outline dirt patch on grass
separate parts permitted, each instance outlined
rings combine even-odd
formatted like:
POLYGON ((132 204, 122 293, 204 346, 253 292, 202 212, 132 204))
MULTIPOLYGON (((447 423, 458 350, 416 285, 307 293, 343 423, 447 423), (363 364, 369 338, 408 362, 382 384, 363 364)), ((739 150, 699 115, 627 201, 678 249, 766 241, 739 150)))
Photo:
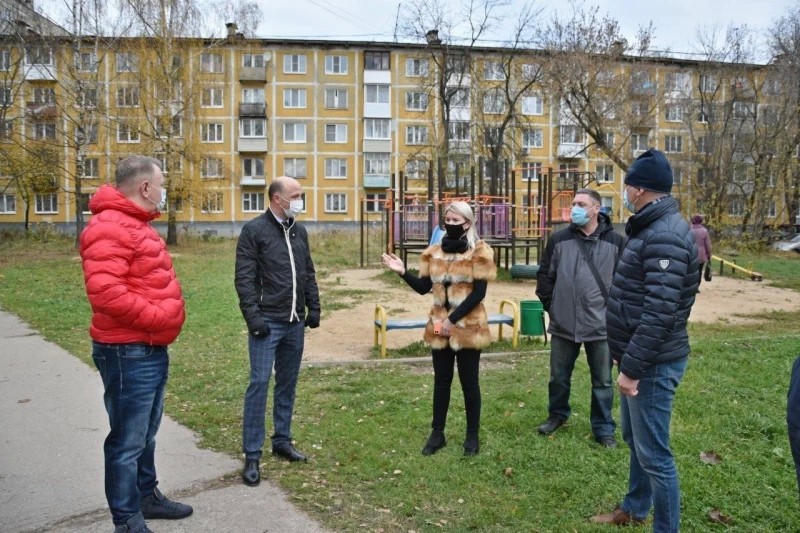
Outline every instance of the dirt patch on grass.
MULTIPOLYGON (((337 272, 331 276, 335 281, 335 290, 371 291, 370 297, 360 297, 353 307, 326 312, 319 328, 307 331, 304 360, 309 361, 345 361, 370 358, 374 340, 373 325, 375 305, 381 304, 391 318, 423 318, 431 302, 431 295, 420 296, 409 288, 390 286, 378 277, 381 269, 357 269, 337 272)), ((772 287, 765 283, 727 277, 715 276, 712 282, 703 282, 689 321, 706 323, 721 322, 732 325, 756 322, 752 315, 775 310, 800 310, 800 299, 795 291, 772 287)), ((515 301, 535 299, 535 282, 531 280, 489 283, 486 304, 488 312, 498 312, 502 299, 515 301)), ((399 348, 422 339, 422 329, 412 330, 393 330, 388 333, 387 349, 399 348)), ((325 308, 325 287, 330 282, 322 280, 322 303, 325 308)), ((492 326, 493 336, 497 337, 497 326, 492 326)), ((508 335, 509 327, 503 330, 508 335)))

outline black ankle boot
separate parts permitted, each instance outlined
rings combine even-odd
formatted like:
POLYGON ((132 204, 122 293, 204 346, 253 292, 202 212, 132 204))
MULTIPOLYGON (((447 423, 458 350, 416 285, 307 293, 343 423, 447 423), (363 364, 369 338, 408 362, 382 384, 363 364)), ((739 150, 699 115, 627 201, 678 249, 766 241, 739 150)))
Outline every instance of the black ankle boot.
POLYGON ((468 433, 464 442, 464 455, 465 457, 478 455, 479 451, 479 439, 477 433, 468 433))
POLYGON ((431 455, 435 453, 446 445, 446 439, 444 435, 443 431, 437 430, 433 430, 430 435, 425 446, 422 451, 422 455, 427 456, 431 455))

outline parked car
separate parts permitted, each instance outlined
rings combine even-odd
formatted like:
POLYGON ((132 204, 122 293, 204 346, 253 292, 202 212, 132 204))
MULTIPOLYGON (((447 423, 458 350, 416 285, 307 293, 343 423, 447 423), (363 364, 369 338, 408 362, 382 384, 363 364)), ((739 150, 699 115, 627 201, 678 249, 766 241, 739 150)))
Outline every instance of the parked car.
POLYGON ((783 251, 792 251, 800 253, 800 233, 790 240, 786 240, 778 241, 772 243, 772 247, 778 250, 783 251))

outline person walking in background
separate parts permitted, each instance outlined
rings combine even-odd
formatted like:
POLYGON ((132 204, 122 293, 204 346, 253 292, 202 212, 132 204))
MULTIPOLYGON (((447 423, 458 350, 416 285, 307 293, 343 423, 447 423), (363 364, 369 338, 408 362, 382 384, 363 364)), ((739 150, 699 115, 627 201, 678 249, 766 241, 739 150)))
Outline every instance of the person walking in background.
MULTIPOLYGON (((705 266, 709 263, 712 253, 711 241, 708 230, 702 224, 704 220, 702 216, 697 214, 692 217, 690 229, 694 236, 698 252, 698 259, 700 263, 700 271, 703 275, 705 266)), ((701 274, 699 281, 701 284, 703 276, 701 274)))
POLYGON ((192 515, 193 507, 168 500, 158 489, 155 462, 156 435, 161 421, 169 361, 167 348, 179 335, 185 319, 185 308, 181 289, 165 244, 150 222, 159 216, 159 207, 166 202, 165 181, 157 159, 135 155, 119 161, 116 171, 116 186, 102 185, 92 197, 89 206, 93 215, 80 237, 80 251, 87 294, 92 310, 90 333, 93 349, 93 359, 103 381, 105 407, 109 418, 110 430, 104 444, 105 466, 105 491, 116 532, 149 533, 145 519, 179 519, 192 515))
POLYGON ((626 173, 623 201, 632 215, 626 225, 627 242, 618 262, 609 297, 606 319, 610 352, 619 367, 617 383, 620 393, 620 417, 623 437, 630 449, 628 492, 621 504, 611 512, 592 517, 591 522, 614 525, 641 524, 654 507, 653 530, 657 532, 678 532, 680 517, 680 495, 678 474, 669 441, 672 404, 676 390, 685 372, 690 351, 687 324, 699 282, 699 265, 695 240, 687 222, 680 214, 676 200, 670 194, 673 182, 672 169, 663 153, 651 148, 636 159, 626 173))
POLYGON ((536 293, 550 317, 548 331, 551 335, 549 396, 548 419, 537 428, 541 434, 550 435, 563 425, 571 414, 570 399, 572 373, 582 344, 585 350, 591 376, 591 426, 595 441, 605 447, 616 448, 614 434, 616 426, 612 416, 613 399, 612 364, 606 340, 605 314, 609 288, 618 258, 624 245, 624 238, 615 232, 608 216, 600 211, 601 198, 597 191, 589 189, 579 189, 573 198, 570 216, 570 226, 555 233, 548 239, 537 276, 536 293))
POLYGON ((479 380, 479 363, 481 350, 491 342, 487 314, 483 303, 488 283, 496 277, 494 255, 490 246, 478 238, 475 228, 475 217, 471 207, 466 202, 453 202, 446 207, 444 218, 446 234, 440 243, 428 247, 421 255, 419 278, 409 273, 399 256, 383 253, 382 258, 384 265, 401 276, 411 288, 421 295, 433 292, 434 303, 429 312, 429 320, 424 333, 424 340, 431 346, 434 376, 432 431, 422 451, 423 455, 432 455, 446 445, 445 428, 450 399, 451 387, 456 360, 464 398, 467 422, 464 455, 473 456, 479 452, 479 434, 481 403, 479 380))
POLYGON ((306 230, 295 219, 303 211, 302 188, 297 180, 286 176, 276 178, 268 187, 269 209, 243 227, 236 246, 235 285, 241 310, 249 332, 248 343, 250 366, 249 384, 245 395, 243 419, 243 451, 245 458, 243 481, 251 487, 260 483, 260 460, 265 439, 265 415, 269 381, 274 367, 273 417, 272 454, 289 461, 307 461, 307 456, 296 449, 292 443, 291 426, 296 388, 304 345, 304 327, 317 328, 320 324, 321 308, 315 271, 306 230))
POLYGON ((800 356, 794 362, 787 399, 787 422, 790 445, 795 465, 799 495, 800 493, 800 356))

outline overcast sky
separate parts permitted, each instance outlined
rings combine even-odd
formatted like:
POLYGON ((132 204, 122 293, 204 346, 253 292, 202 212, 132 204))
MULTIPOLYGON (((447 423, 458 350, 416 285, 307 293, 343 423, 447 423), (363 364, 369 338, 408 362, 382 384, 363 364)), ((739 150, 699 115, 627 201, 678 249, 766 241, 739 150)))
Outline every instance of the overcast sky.
MULTIPOLYGON (((773 20, 783 15, 800 0, 704 0, 672 0, 668 2, 648 2, 644 0, 588 0, 587 5, 598 5, 601 11, 618 20, 625 34, 633 38, 638 27, 653 22, 655 26, 655 49, 682 52, 696 51, 696 36, 698 27, 717 25, 724 28, 731 24, 738 25, 745 24, 753 30, 765 31, 773 20)), ((257 31, 258 37, 315 37, 335 39, 370 40, 393 40, 398 5, 403 5, 402 0, 258 0, 265 17, 257 31)), ((537 5, 543 8, 546 16, 552 14, 552 9, 567 10, 567 0, 538 0, 537 5)), ((515 7, 523 4, 522 0, 514 0, 515 7)), ((509 30, 514 20, 509 18, 509 30)))

